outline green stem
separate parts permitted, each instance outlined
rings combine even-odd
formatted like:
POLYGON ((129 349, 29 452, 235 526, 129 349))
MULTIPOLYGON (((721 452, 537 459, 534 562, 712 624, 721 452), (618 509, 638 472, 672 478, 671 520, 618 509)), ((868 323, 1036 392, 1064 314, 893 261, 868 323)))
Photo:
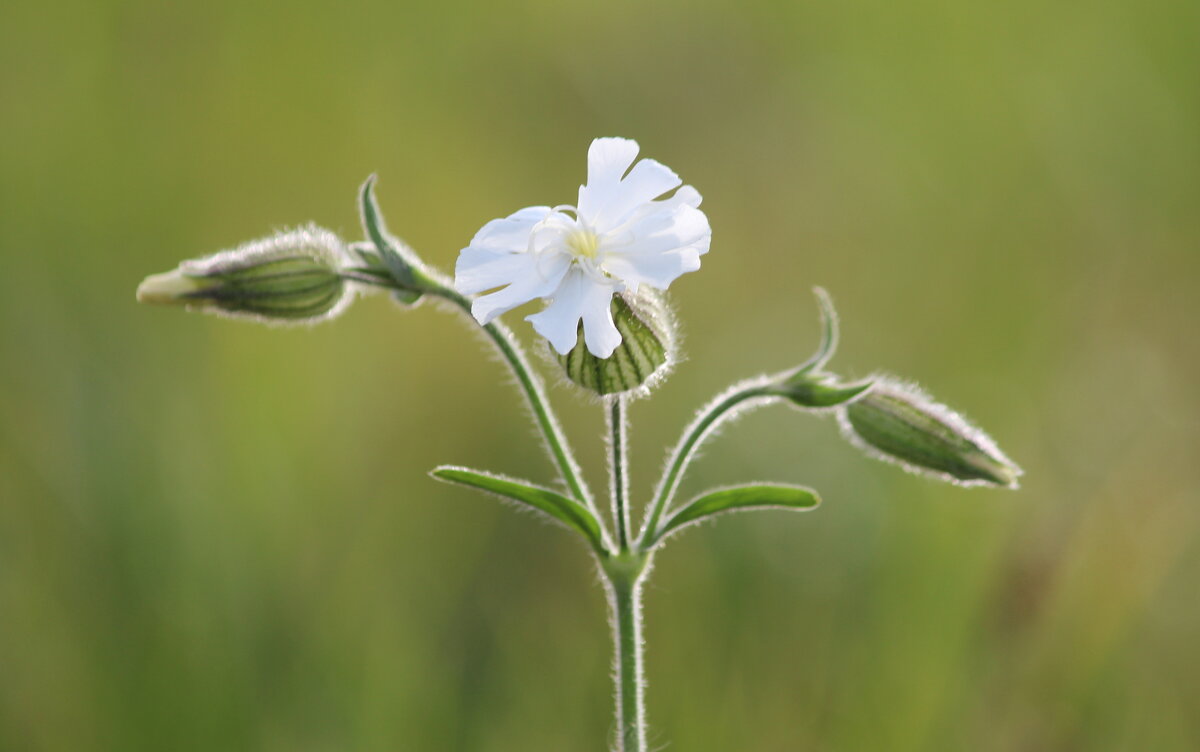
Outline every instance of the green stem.
MULTIPOLYGON (((563 432, 549 405, 541 380, 532 369, 510 330, 497 320, 482 327, 510 366, 533 412, 538 425, 561 476, 575 498, 600 518, 563 432)), ((468 298, 447 287, 443 287, 436 293, 455 304, 470 314, 471 304, 468 298)))
POLYGON ((722 420, 730 416, 733 409, 747 400, 771 396, 771 391, 767 385, 769 381, 759 379, 737 385, 708 404, 685 430, 679 442, 674 449, 666 471, 661 480, 638 539, 638 548, 644 548, 655 538, 660 518, 671 502, 687 467, 699 446, 712 433, 722 420))
POLYGON ((649 563, 647 556, 635 555, 629 558, 613 559, 605 569, 605 582, 609 601, 615 653, 614 664, 614 676, 616 695, 617 752, 646 752, 646 738, 641 611, 642 580, 649 563))
POLYGON ((614 522, 617 533, 619 551, 628 551, 629 511, 627 501, 628 478, 626 400, 622 394, 610 399, 608 417, 610 433, 609 461, 610 471, 610 487, 612 501, 614 522))

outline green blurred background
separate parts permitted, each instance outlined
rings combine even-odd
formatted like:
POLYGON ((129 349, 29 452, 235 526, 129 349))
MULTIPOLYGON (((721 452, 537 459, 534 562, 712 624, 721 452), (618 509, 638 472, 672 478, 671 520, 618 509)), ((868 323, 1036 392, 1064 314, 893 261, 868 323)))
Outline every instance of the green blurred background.
MULTIPOLYGON (((1187 0, 1107 3, 817 2, 634 3, 156 2, 7 0, 0 9, 0 742, 2 750, 603 750, 610 727, 609 645, 602 596, 586 553, 571 535, 424 475, 439 462, 471 464, 547 482, 553 477, 501 367, 455 319, 427 306, 405 313, 380 296, 364 300, 333 325, 287 331, 135 305, 133 290, 143 275, 310 219, 357 240, 355 189, 373 171, 392 228, 444 269, 481 223, 528 204, 573 202, 593 136, 627 135, 700 189, 716 236, 703 270, 673 286, 689 358, 653 399, 633 406, 634 489, 644 500, 668 446, 696 406, 733 379, 797 363, 817 341, 814 283, 831 290, 843 315, 844 345, 834 365, 851 377, 885 369, 916 380, 981 423, 1028 472, 1020 493, 948 488, 860 458, 827 421, 776 408, 747 417, 712 445, 685 489, 758 478, 810 483, 827 502, 811 515, 746 515, 689 533, 661 555, 647 598, 652 739, 672 750, 1191 750, 1200 748, 1200 497, 1200 294, 1200 4, 1187 0)), ((602 482, 599 410, 558 387, 553 393, 595 485, 602 482)))

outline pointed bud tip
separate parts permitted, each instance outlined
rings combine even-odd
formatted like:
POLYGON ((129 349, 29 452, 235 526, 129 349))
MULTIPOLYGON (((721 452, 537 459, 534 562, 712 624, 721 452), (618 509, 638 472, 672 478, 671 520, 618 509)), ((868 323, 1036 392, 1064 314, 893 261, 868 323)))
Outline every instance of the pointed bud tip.
POLYGON ((181 305, 189 309, 271 323, 305 324, 328 319, 339 314, 354 295, 339 267, 350 258, 340 240, 329 231, 312 226, 279 234, 206 257, 182 262, 176 269, 148 277, 137 287, 138 302, 156 304, 181 305))
POLYGON ((136 298, 139 303, 166 305, 177 305, 195 302, 187 296, 205 287, 199 279, 183 274, 178 268, 171 271, 148 276, 139 285, 136 292, 136 298))

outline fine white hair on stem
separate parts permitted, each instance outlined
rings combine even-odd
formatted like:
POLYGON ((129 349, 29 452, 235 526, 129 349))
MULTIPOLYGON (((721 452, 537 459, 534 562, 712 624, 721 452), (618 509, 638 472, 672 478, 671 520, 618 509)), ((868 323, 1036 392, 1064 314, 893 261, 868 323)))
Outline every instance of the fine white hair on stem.
MULTIPOLYGON (((523 402, 531 415, 540 443, 558 472, 558 481, 566 487, 569 495, 576 497, 598 520, 602 519, 594 499, 584 481, 578 464, 555 414, 550 410, 544 384, 538 372, 534 369, 508 328, 501 322, 495 321, 485 327, 478 325, 465 307, 452 300, 446 299, 446 303, 461 314, 466 314, 470 320, 467 328, 486 338, 493 346, 486 349, 508 365, 509 378, 525 398, 523 402), (572 478, 578 486, 577 492, 572 486, 572 478), (521 373, 528 381, 528 385, 521 379, 521 373), (556 449, 554 442, 559 442, 560 446, 556 449), (505 347, 509 350, 507 354, 503 351, 505 347)), ((611 540, 606 526, 601 523, 600 528, 605 545, 609 545, 611 540)))
POLYGON ((624 395, 612 395, 606 401, 606 421, 609 430, 605 432, 605 443, 609 476, 609 493, 611 501, 614 527, 619 548, 627 547, 630 522, 628 461, 628 443, 629 421, 627 415, 627 404, 624 395))
MULTIPOLYGON (((511 365, 491 334, 483 327, 478 325, 470 313, 452 302, 439 300, 437 304, 455 312, 462 318, 467 328, 481 344, 486 345, 483 349, 487 358, 495 363, 505 366, 511 365)), ((534 405, 529 398, 519 400, 522 410, 530 420, 527 425, 554 466, 553 450, 540 426, 534 405)), ((523 359, 528 376, 540 398, 545 401, 545 387, 540 378, 540 374, 532 370, 528 361, 523 359)), ((512 368, 501 368, 505 382, 525 395, 522 380, 512 368)), ((555 484, 568 491, 566 480, 556 473, 555 484)), ((497 320, 492 324, 511 337, 511 331, 497 320)), ((561 434, 561 426, 552 414, 547 417, 554 425, 555 429, 561 434)))
POLYGON ((758 392, 772 383, 775 377, 763 375, 738 382, 720 393, 699 410, 684 430, 679 440, 665 460, 662 473, 655 490, 654 500, 640 531, 641 540, 647 540, 646 536, 653 535, 656 531, 648 529, 652 525, 657 526, 668 509, 688 466, 702 447, 724 424, 752 410, 776 400, 776 396, 758 392))
POLYGON ((616 738, 615 752, 645 749, 646 722, 644 701, 646 686, 644 663, 645 643, 643 631, 642 590, 653 565, 653 558, 648 558, 641 572, 632 580, 619 584, 609 575, 603 574, 601 578, 608 603, 609 624, 614 643, 612 671, 615 706, 618 710, 615 732, 616 738), (625 717, 625 691, 631 690, 636 694, 635 716, 632 720, 625 717), (632 681, 626 681, 624 661, 628 650, 632 650, 632 681), (622 609, 629 609, 628 634, 622 626, 622 609), (617 588, 629 588, 627 593, 619 592, 617 588), (629 734, 636 735, 634 739, 627 738, 629 734), (628 636, 628 645, 623 637, 628 636))

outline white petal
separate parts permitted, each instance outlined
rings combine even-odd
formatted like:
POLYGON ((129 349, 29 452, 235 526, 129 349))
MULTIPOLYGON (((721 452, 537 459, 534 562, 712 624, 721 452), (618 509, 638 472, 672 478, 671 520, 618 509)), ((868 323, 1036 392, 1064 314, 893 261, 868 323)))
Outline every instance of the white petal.
POLYGON ((651 158, 639 161, 617 187, 605 196, 603 202, 595 201, 590 214, 581 210, 581 216, 598 232, 604 232, 620 223, 641 206, 649 204, 656 198, 680 185, 681 180, 672 170, 651 158))
POLYGON ((622 178, 639 153, 639 146, 636 141, 622 138, 596 138, 590 146, 588 156, 588 183, 617 182, 622 178))
POLYGON ((628 285, 631 291, 635 291, 640 284, 648 284, 659 289, 665 289, 682 274, 700 269, 700 253, 695 249, 690 249, 653 254, 636 254, 609 257, 604 264, 604 270, 628 285))
POLYGON ((656 202, 666 207, 672 207, 682 204, 697 208, 702 204, 702 197, 694 187, 690 185, 684 185, 669 198, 656 202))
POLYGON ((589 149, 587 182, 579 189, 577 206, 579 217, 591 218, 618 197, 621 190, 621 180, 638 154, 639 146, 635 141, 619 138, 598 138, 593 141, 589 149))
POLYGON ((618 234, 606 237, 603 247, 605 254, 635 254, 658 253, 690 247, 706 248, 711 235, 711 229, 704 213, 689 206, 679 205, 672 210, 644 214, 637 220, 626 224, 618 234))
POLYGON ((468 247, 461 250, 456 264, 454 286, 457 291, 464 294, 474 294, 512 283, 516 280, 536 273, 537 256, 527 253, 496 252, 485 248, 468 247))
POLYGON ((505 218, 493 220, 484 225, 476 234, 470 243, 472 247, 514 252, 526 250, 530 232, 535 224, 551 213, 551 208, 543 206, 523 208, 505 218))
POLYGON ((532 229, 552 211, 549 207, 540 206, 522 209, 507 217, 490 221, 479 230, 468 247, 461 250, 456 265, 454 287, 463 294, 473 294, 512 283, 518 280, 540 276, 538 256, 528 253, 532 229))
POLYGON ((527 317, 541 336, 545 337, 559 354, 567 354, 577 343, 579 321, 583 318, 585 344, 596 357, 608 358, 622 339, 611 319, 610 307, 614 286, 597 281, 576 267, 568 273, 545 310, 527 317))
POLYGON ((682 274, 699 269, 701 255, 708 250, 711 239, 711 230, 704 212, 680 202, 671 209, 642 214, 640 218, 627 224, 623 231, 623 237, 609 240, 604 247, 603 269, 632 288, 645 283, 664 290, 682 274))
POLYGON ((526 302, 550 295, 559 286, 571 263, 570 257, 562 254, 545 254, 536 256, 531 254, 513 254, 530 256, 533 260, 528 273, 511 280, 509 285, 501 290, 476 299, 472 305, 472 314, 481 325, 485 325, 498 316, 526 302))
POLYGON ((613 322, 611 302, 614 288, 603 286, 595 286, 594 302, 585 306, 582 317, 586 347, 597 358, 607 359, 622 342, 622 336, 613 322))

